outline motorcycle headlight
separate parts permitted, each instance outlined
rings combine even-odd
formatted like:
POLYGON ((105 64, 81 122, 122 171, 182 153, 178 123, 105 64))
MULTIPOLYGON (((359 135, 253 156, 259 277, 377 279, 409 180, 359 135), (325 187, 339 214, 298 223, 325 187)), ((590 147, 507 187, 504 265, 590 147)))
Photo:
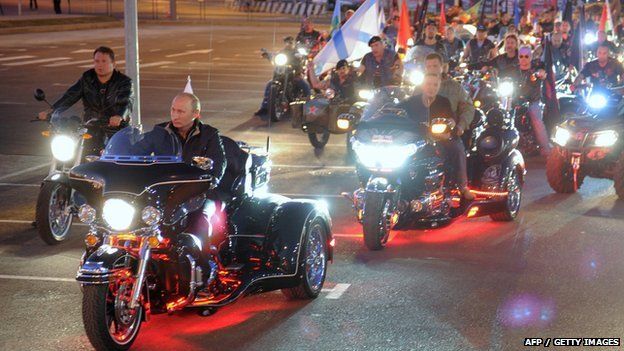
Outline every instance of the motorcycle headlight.
POLYGON ((327 88, 325 92, 325 96, 326 98, 331 100, 332 99, 335 97, 335 90, 330 88, 327 88))
POLYGON ((96 217, 96 210, 92 207, 86 204, 84 204, 79 208, 78 215, 80 221, 88 225, 92 224, 95 221, 96 217))
POLYGON ((511 97, 513 94, 514 90, 514 86, 512 82, 508 81, 504 81, 499 84, 498 89, 499 96, 504 97, 511 97))
POLYGON ((592 44, 597 41, 597 37, 596 34, 589 32, 585 34, 584 39, 584 44, 592 44))
POLYGON ((103 208, 102 217, 111 228, 116 231, 120 231, 128 229, 131 224, 134 217, 135 211, 134 207, 126 201, 119 199, 109 199, 105 201, 103 208))
POLYGON ((359 97, 362 99, 368 100, 372 99, 374 95, 373 91, 369 90, 360 90, 358 93, 359 97))
POLYGON ((403 165, 408 158, 415 154, 418 150, 417 145, 413 143, 405 145, 383 145, 365 144, 355 141, 352 147, 361 163, 368 168, 392 170, 403 165))
POLYGON ((594 94, 590 95, 587 101, 588 104, 590 108, 595 109, 601 109, 606 106, 607 102, 607 100, 605 96, 601 94, 594 94))
POLYGON ((288 58, 286 54, 280 53, 275 56, 274 61, 275 65, 280 66, 286 65, 288 61, 288 58))
POLYGON ((301 47, 297 49, 297 51, 300 55, 304 55, 302 56, 308 55, 308 52, 306 48, 301 47))
POLYGON ((346 119, 338 119, 337 122, 337 127, 340 129, 346 130, 349 129, 350 121, 346 119))
POLYGON ((618 138, 618 133, 612 130, 605 130, 607 131, 603 131, 595 133, 594 145, 598 147, 608 147, 613 146, 616 142, 618 138))
POLYGON ((448 125, 445 123, 436 123, 431 125, 431 130, 432 134, 442 134, 446 132, 448 128, 448 125))
POLYGON ((570 138, 571 137, 571 133, 567 130, 563 128, 559 127, 557 127, 554 136, 553 141, 557 144, 561 146, 565 146, 570 138))
POLYGON ((162 212, 154 207, 150 206, 146 206, 142 211, 142 218, 143 222, 150 226, 152 226, 158 223, 159 223, 162 218, 162 212))
POLYGON ((407 42, 407 46, 411 47, 414 46, 414 42, 413 38, 408 38, 407 42))
POLYGON ((51 146, 53 157, 62 162, 66 162, 74 158, 76 149, 76 141, 70 137, 65 135, 57 135, 52 139, 51 146))
POLYGON ((418 70, 413 70, 415 71, 410 72, 409 76, 409 80, 412 85, 418 86, 422 84, 424 80, 424 74, 422 71, 418 70))

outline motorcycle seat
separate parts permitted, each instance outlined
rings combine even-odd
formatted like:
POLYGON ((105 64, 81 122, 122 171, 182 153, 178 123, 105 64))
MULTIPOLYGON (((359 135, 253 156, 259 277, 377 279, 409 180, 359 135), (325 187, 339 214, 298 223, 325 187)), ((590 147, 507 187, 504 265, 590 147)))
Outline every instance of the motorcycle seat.
POLYGON ((222 142, 224 148, 227 164, 226 169, 217 190, 222 194, 229 198, 239 197, 243 195, 245 191, 244 185, 246 176, 249 174, 251 165, 251 156, 239 146, 237 142, 230 138, 225 136, 221 136, 222 142))

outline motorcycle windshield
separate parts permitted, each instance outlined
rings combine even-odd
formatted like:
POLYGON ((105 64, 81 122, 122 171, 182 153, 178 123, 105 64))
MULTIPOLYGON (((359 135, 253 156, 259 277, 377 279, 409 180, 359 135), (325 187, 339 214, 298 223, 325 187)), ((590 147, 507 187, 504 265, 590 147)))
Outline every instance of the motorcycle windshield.
POLYGON ((385 109, 389 109, 394 108, 410 94, 405 89, 398 86, 387 86, 379 89, 375 92, 373 97, 369 101, 363 112, 362 117, 362 122, 378 119, 379 117, 379 112, 385 109))
POLYGON ((426 56, 436 51, 432 48, 427 46, 420 45, 416 45, 407 51, 405 62, 421 63, 425 61, 426 56))
POLYGON ((140 163, 176 163, 183 162, 182 157, 182 147, 178 139, 175 135, 164 128, 156 126, 150 132, 143 132, 142 129, 133 127, 126 127, 115 134, 108 143, 100 160, 102 161, 115 162, 140 163))

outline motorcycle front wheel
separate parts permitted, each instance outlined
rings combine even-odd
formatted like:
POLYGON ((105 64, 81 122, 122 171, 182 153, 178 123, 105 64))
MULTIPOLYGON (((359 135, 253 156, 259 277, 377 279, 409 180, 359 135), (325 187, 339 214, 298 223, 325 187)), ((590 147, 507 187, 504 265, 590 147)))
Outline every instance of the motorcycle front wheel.
POLYGON ((142 320, 143 308, 140 306, 131 310, 128 305, 130 300, 133 285, 132 274, 128 280, 117 280, 107 284, 83 286, 82 314, 84 327, 89 340, 96 350, 128 350, 138 335, 142 320))
POLYGON ((71 211, 72 202, 71 201, 71 188, 63 184, 50 182, 45 182, 41 188, 38 197, 36 209, 36 222, 39 235, 43 241, 50 245, 55 245, 67 239, 73 218, 71 211))
POLYGON ((289 109, 289 105, 288 101, 277 85, 273 85, 271 88, 268 102, 269 114, 271 121, 276 122, 283 120, 286 116, 289 109))
POLYGON ((367 248, 374 251, 382 249, 386 244, 389 237, 391 226, 391 208, 392 204, 390 199, 385 199, 384 193, 367 193, 364 204, 364 212, 362 221, 363 225, 363 231, 364 241, 367 248))

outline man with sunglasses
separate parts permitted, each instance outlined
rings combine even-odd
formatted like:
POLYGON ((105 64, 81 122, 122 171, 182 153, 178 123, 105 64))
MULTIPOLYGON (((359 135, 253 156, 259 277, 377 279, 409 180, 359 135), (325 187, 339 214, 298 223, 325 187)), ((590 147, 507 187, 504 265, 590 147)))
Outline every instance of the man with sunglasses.
POLYGON ((511 75, 513 81, 518 83, 517 96, 529 103, 527 113, 529 117, 537 140, 541 148, 541 155, 546 158, 550 152, 550 147, 546 130, 543 120, 543 104, 541 100, 542 96, 542 82, 546 77, 546 73, 539 63, 534 65, 532 61, 532 49, 528 46, 524 46, 519 49, 518 53, 519 63, 517 71, 511 75))

